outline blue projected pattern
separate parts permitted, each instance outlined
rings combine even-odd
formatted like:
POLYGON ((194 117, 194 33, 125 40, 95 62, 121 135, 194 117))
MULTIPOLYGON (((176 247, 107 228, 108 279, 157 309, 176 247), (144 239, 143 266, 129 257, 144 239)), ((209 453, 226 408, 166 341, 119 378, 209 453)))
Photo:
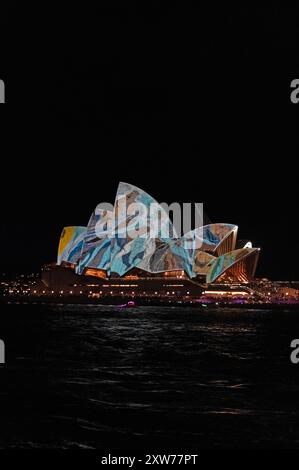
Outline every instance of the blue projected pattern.
POLYGON ((58 253, 57 264, 59 265, 64 262, 75 264, 79 261, 83 244, 84 239, 86 232, 86 227, 81 227, 73 226, 71 227, 65 227, 62 231, 59 244, 58 253))
POLYGON ((105 270, 109 273, 111 262, 111 246, 112 238, 110 237, 111 233, 111 228, 113 213, 109 211, 99 210, 96 209, 93 213, 89 221, 82 248, 80 259, 77 268, 77 273, 82 274, 86 268, 91 268, 105 270))
POLYGON ((154 274, 177 271, 183 271, 192 279, 203 276, 208 283, 214 283, 222 274, 256 249, 250 250, 251 246, 247 245, 244 249, 234 251, 238 226, 230 224, 215 224, 199 227, 179 238, 167 213, 161 205, 147 193, 133 185, 120 182, 118 188, 115 203, 111 210, 105 210, 97 207, 93 213, 86 228, 82 227, 68 227, 63 230, 59 245, 57 265, 63 262, 76 264, 76 272, 82 275, 87 268, 103 270, 110 276, 116 275, 123 276, 135 268, 154 274), (215 254, 226 253, 219 256, 215 254))

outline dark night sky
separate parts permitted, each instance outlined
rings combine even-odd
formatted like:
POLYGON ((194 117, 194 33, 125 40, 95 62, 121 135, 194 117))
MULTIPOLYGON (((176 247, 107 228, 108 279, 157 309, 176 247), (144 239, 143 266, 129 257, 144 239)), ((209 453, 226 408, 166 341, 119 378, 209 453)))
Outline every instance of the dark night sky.
POLYGON ((113 200, 118 181, 128 181, 146 190, 160 201, 204 202, 207 214, 212 221, 237 223, 240 228, 240 238, 251 239, 263 249, 258 275, 298 279, 298 256, 295 249, 298 206, 297 172, 293 163, 298 153, 297 107, 290 103, 290 81, 298 77, 298 6, 287 7, 277 1, 266 7, 241 6, 237 7, 196 6, 191 2, 182 9, 179 2, 172 2, 170 8, 153 1, 147 9, 118 7, 119 2, 109 2, 109 7, 89 8, 81 5, 80 10, 45 9, 41 6, 34 17, 27 4, 24 13, 12 6, 1 18, 1 35, 7 31, 6 44, 0 67, 0 78, 6 79, 8 104, 2 112, 2 179, 1 260, 2 270, 16 271, 37 270, 41 264, 55 259, 59 234, 64 225, 85 225, 97 202, 113 200), (6 30, 8 22, 14 26, 6 30))

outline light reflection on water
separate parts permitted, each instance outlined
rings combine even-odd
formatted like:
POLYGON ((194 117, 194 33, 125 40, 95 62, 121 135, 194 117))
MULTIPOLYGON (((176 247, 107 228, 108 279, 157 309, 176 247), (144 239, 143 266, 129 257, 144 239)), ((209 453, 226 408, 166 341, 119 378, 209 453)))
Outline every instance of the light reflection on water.
POLYGON ((1 333, 7 345, 7 365, 0 372, 1 421, 6 431, 0 438, 0 447, 131 448, 165 447, 174 448, 178 446, 202 448, 223 447, 297 447, 299 437, 299 369, 289 361, 291 340, 299 336, 299 317, 295 312, 231 309, 165 308, 149 307, 125 309, 87 305, 18 306, 8 305, 1 314, 1 333))

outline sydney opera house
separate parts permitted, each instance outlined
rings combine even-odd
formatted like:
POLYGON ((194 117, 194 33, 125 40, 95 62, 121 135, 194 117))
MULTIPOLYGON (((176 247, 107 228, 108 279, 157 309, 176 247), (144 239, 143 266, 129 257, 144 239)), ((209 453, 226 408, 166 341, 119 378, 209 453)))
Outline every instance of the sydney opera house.
POLYGON ((251 242, 237 242, 238 227, 232 224, 218 223, 200 227, 178 237, 168 214, 152 197, 140 189, 127 183, 119 183, 114 206, 110 210, 102 209, 98 206, 92 214, 86 227, 77 226, 65 227, 62 232, 59 244, 57 263, 43 267, 42 279, 48 288, 58 288, 66 285, 84 289, 93 288, 90 292, 123 294, 127 292, 134 294, 138 292, 156 294, 163 291, 184 295, 195 292, 203 285, 246 284, 254 279, 259 256, 259 248, 253 248, 251 242), (128 229, 132 224, 133 216, 123 209, 124 200, 126 205, 140 203, 147 208, 156 207, 163 216, 154 232, 152 228, 153 219, 151 210, 142 220, 133 219, 138 228, 133 237, 128 229))

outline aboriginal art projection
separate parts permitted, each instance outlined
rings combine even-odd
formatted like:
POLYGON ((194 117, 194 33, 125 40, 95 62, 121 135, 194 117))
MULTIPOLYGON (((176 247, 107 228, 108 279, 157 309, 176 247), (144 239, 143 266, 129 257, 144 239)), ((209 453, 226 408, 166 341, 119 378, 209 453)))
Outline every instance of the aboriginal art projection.
POLYGON ((114 205, 109 209, 99 204, 92 214, 86 227, 73 226, 64 228, 59 243, 57 265, 72 265, 78 274, 83 275, 90 269, 105 272, 107 277, 120 277, 129 275, 133 269, 156 276, 171 272, 182 271, 191 279, 212 283, 227 279, 248 283, 255 275, 259 254, 259 248, 253 248, 250 242, 245 243, 241 249, 236 249, 238 228, 236 225, 221 223, 202 226, 179 237, 167 211, 150 195, 133 185, 121 182, 118 187, 114 205))

